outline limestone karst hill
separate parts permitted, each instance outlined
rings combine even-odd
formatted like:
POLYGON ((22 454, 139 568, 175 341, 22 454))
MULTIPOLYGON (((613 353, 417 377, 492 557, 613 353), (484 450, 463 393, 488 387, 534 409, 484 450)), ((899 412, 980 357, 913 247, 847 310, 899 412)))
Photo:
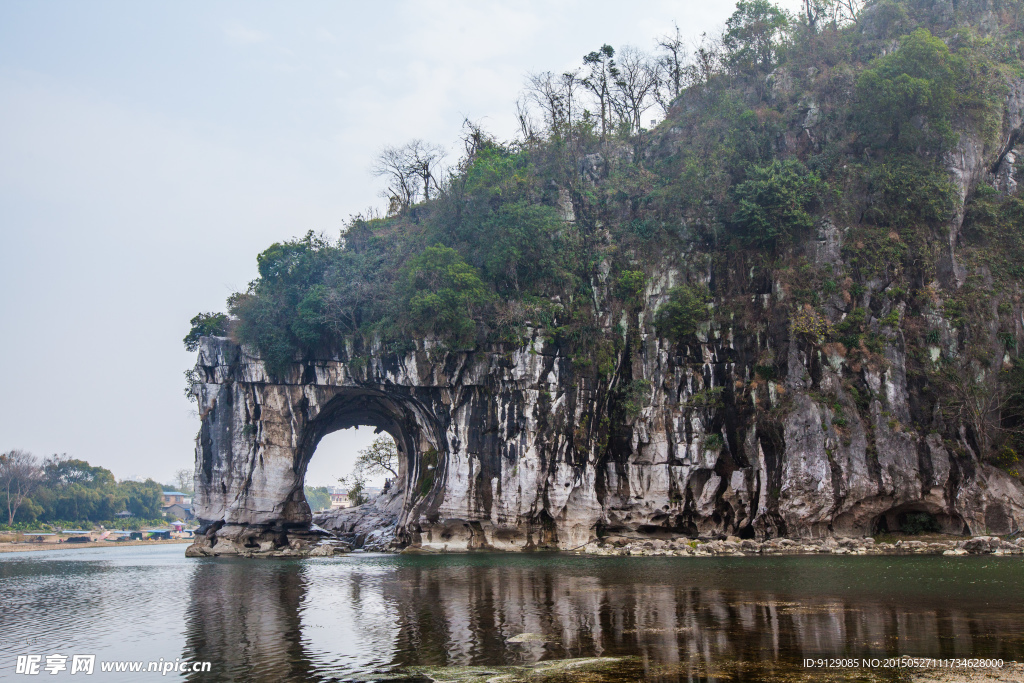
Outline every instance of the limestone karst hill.
POLYGON ((195 552, 254 552, 306 547, 311 516, 301 491, 304 471, 323 434, 353 425, 374 425, 394 435, 402 456, 399 482, 372 514, 394 524, 398 541, 425 547, 572 548, 604 534, 780 536, 859 535, 908 527, 952 533, 1012 533, 1024 525, 1024 495, 1018 453, 1024 444, 1024 335, 1024 210, 1016 161, 1024 142, 1024 4, 991 0, 889 0, 869 3, 857 13, 789 17, 764 1, 741 2, 720 42, 705 40, 673 73, 670 49, 656 71, 635 51, 596 50, 573 77, 533 76, 519 140, 505 144, 468 125, 463 158, 446 178, 435 177, 427 145, 394 149, 389 217, 354 219, 337 242, 313 236, 273 245, 258 257, 260 279, 229 301, 229 316, 198 315, 187 342, 200 351, 191 387, 200 404, 196 509, 206 531, 195 552), (665 120, 646 131, 633 74, 657 74, 665 120))

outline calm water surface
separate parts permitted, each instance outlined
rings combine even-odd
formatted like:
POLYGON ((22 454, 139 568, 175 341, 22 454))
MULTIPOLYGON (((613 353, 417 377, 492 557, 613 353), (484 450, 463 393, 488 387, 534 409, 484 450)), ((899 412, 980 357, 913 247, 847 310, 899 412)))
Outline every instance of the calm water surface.
MULTIPOLYGON (((97 660, 211 660, 213 674, 189 674, 196 681, 315 681, 387 679, 423 666, 499 666, 575 657, 626 656, 652 680, 765 680, 769 673, 797 666, 804 657, 878 657, 895 656, 1024 658, 1024 562, 1014 557, 875 557, 617 558, 553 555, 352 556, 340 559, 274 560, 185 559, 181 545, 0 554, 0 679, 32 680, 15 674, 16 654, 97 654, 97 660)), ((172 680, 182 674, 101 674, 92 677, 42 674, 44 680, 172 680)))

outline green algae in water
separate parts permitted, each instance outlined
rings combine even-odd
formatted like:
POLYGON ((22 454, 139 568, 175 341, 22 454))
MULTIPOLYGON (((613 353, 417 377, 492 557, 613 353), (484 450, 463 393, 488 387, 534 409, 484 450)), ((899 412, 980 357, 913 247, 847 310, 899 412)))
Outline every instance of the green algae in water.
MULTIPOLYGON (((771 681, 777 683, 919 683, 957 681, 957 672, 936 672, 932 670, 877 670, 853 668, 821 670, 783 663, 724 661, 709 665, 696 659, 672 664, 653 664, 635 656, 627 657, 602 657, 549 660, 526 666, 463 666, 414 668, 392 677, 372 679, 390 683, 627 683, 645 681, 654 683, 683 681, 694 682, 749 682, 771 681)), ((1016 669, 1017 677, 991 679, 1011 681, 1022 680, 1020 669, 1016 669)), ((983 678, 969 680, 988 680, 983 678)))
POLYGON ((531 665, 490 667, 480 666, 425 667, 410 670, 408 681, 419 680, 435 683, 548 683, 593 681, 597 683, 637 680, 628 676, 636 676, 638 660, 633 658, 590 657, 542 661, 531 665))

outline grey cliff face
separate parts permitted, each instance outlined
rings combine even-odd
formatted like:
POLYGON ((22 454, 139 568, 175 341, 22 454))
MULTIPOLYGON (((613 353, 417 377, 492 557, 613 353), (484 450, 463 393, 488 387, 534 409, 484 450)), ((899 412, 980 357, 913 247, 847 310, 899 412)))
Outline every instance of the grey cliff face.
MULTIPOLYGON (((378 503, 380 523, 393 522, 400 542, 431 549, 485 549, 578 548, 601 534, 780 536, 868 535, 884 519, 891 529, 905 512, 928 511, 949 533, 1010 533, 1024 524, 1024 487, 1006 472, 950 452, 937 434, 920 434, 909 428, 910 402, 898 339, 891 345, 887 366, 850 368, 842 358, 792 342, 774 353, 787 356, 787 377, 771 381, 751 380, 753 359, 772 349, 769 335, 763 347, 744 348, 756 339, 733 330, 710 330, 701 345, 679 350, 648 332, 633 353, 619 359, 646 388, 639 414, 609 425, 608 415, 617 415, 613 393, 572 376, 571 361, 534 331, 530 344, 452 353, 421 341, 417 350, 402 356, 380 352, 359 363, 340 357, 295 365, 285 379, 271 380, 260 360, 225 338, 204 338, 199 353, 201 429, 197 438, 196 511, 207 532, 195 545, 199 553, 255 553, 285 549, 304 553, 317 539, 303 494, 303 475, 322 435, 358 424, 378 427, 394 436, 401 454, 400 478, 390 497, 378 503), (858 410, 843 379, 858 376, 869 395, 866 409, 858 410)), ((674 276, 668 274, 648 292, 649 305, 638 315, 647 322, 674 276)))

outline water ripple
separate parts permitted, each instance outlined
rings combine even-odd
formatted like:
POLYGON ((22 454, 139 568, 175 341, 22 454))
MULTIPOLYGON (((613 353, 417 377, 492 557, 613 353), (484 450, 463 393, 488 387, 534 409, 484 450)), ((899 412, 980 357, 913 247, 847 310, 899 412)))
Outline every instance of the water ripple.
MULTIPOLYGON (((99 660, 210 660, 215 675, 194 675, 195 681, 322 681, 381 676, 426 666, 490 666, 528 664, 553 659, 627 655, 675 672, 662 680, 713 680, 706 672, 732 662, 734 680, 757 680, 760 671, 818 656, 995 656, 1009 660, 1024 657, 1024 564, 1011 559, 945 558, 593 558, 556 555, 370 556, 294 561, 185 559, 180 545, 60 551, 0 556, 0 679, 12 673, 17 654, 96 654, 99 660)), ((122 680, 143 680, 124 673, 122 680)))

